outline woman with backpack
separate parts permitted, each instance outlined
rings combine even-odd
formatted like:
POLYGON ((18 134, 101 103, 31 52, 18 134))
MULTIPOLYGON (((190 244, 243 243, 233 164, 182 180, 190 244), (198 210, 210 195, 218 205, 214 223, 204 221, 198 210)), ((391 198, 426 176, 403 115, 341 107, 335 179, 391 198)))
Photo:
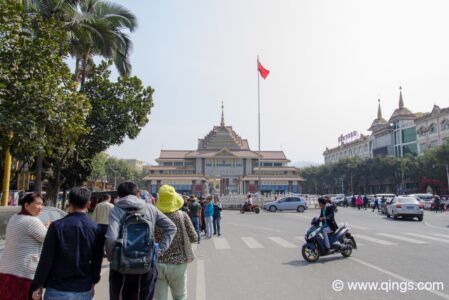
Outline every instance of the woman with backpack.
MULTIPOLYGON (((176 225, 177 231, 169 248, 158 259, 157 267, 158 275, 155 289, 154 300, 167 300, 168 294, 169 287, 174 300, 180 300, 187 299, 187 263, 194 261, 194 256, 191 243, 196 242, 198 237, 190 218, 185 212, 181 210, 184 202, 182 197, 178 194, 172 186, 167 185, 163 185, 160 189, 158 194, 159 196, 157 204, 158 209, 162 212, 176 225)), ((155 237, 157 242, 162 238, 162 232, 156 227, 155 237)))

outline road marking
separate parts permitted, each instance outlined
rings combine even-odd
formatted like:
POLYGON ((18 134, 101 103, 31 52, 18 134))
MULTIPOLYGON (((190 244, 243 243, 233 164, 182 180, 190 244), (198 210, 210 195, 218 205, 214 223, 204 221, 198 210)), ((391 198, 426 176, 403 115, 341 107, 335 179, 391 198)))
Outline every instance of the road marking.
POLYGON ((214 238, 213 240, 215 247, 217 250, 221 250, 230 249, 230 247, 226 239, 224 238, 214 238))
POLYGON ((448 230, 449 228, 444 226, 436 226, 432 225, 427 222, 424 222, 424 224, 428 226, 433 228, 444 229, 448 230))
POLYGON ((277 232, 281 232, 281 230, 279 230, 271 228, 257 226, 247 225, 249 224, 232 223, 225 223, 228 225, 238 226, 251 228, 256 229, 270 231, 277 232))
MULTIPOLYGON (((376 266, 362 260, 352 257, 348 258, 358 263, 370 268, 378 271, 392 277, 399 279, 400 281, 407 282, 411 282, 415 284, 415 285, 418 284, 414 281, 410 279, 406 278, 394 273, 376 266)), ((449 295, 436 290, 424 290, 426 291, 433 294, 441 297, 447 299, 449 299, 449 295)))
POLYGON ((449 240, 440 238, 432 237, 418 234, 412 233, 407 233, 405 234, 409 235, 422 238, 431 240, 445 243, 449 243, 449 240))
POLYGON ((269 237, 269 239, 281 246, 285 248, 297 248, 297 246, 292 243, 285 240, 279 237, 269 237))
POLYGON ((448 238, 449 240, 449 235, 439 234, 431 234, 433 233, 429 234, 435 236, 439 237, 448 238))
POLYGON ((375 238, 368 236, 366 236, 362 235, 358 234, 353 235, 357 238, 362 239, 376 243, 383 245, 396 245, 395 243, 388 241, 375 238))
POLYGON ((371 230, 371 228, 367 227, 359 226, 351 224, 348 224, 349 228, 352 228, 364 230, 371 230))
POLYGON ((254 249, 260 248, 264 248, 264 246, 259 243, 255 238, 251 237, 241 237, 241 238, 243 241, 249 248, 254 249))
POLYGON ((206 300, 206 292, 205 273, 205 269, 204 262, 205 261, 197 259, 197 266, 196 275, 197 273, 196 280, 196 298, 194 299, 201 300, 206 300))
POLYGON ((377 233, 377 235, 381 235, 382 236, 407 242, 415 244, 428 244, 427 242, 410 238, 405 237, 391 234, 385 233, 377 233))

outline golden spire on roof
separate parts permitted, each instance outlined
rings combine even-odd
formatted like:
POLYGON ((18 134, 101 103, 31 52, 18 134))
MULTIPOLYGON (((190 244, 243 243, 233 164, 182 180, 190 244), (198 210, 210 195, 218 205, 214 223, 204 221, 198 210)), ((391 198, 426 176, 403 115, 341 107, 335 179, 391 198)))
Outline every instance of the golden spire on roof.
POLYGON ((400 109, 404 108, 404 103, 402 93, 402 88, 401 86, 399 87, 400 93, 399 103, 399 107, 400 109))

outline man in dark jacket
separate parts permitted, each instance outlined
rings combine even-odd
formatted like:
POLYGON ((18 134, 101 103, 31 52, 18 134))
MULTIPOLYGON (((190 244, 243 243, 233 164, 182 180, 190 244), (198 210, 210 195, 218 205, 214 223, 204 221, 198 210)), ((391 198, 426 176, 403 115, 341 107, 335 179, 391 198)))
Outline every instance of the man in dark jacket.
MULTIPOLYGON (((106 237, 105 250, 109 261, 112 261, 114 245, 119 237, 119 233, 121 228, 121 221, 128 210, 137 210, 142 212, 148 221, 152 223, 153 228, 158 227, 162 230, 162 239, 159 243, 159 255, 165 252, 169 247, 177 231, 175 224, 164 214, 154 206, 137 197, 139 190, 136 184, 132 182, 124 182, 119 185, 117 191, 119 198, 109 216, 109 225, 106 237)), ((157 270, 154 265, 147 274, 123 274, 110 268, 109 285, 109 294, 111 300, 128 299, 149 300, 153 299, 155 285, 157 278, 157 270)))
POLYGON ((222 205, 218 198, 219 197, 215 197, 214 202, 214 208, 213 221, 213 225, 214 235, 218 234, 218 236, 221 236, 220 227, 222 226, 220 225, 221 217, 222 205))
POLYGON ((330 199, 320 198, 318 200, 319 205, 320 209, 320 216, 319 220, 320 220, 322 224, 322 228, 321 232, 323 236, 326 249, 329 251, 331 247, 328 236, 329 233, 335 232, 338 228, 338 227, 335 221, 334 214, 334 210, 333 206, 325 204, 330 204, 330 199))
POLYGON ((103 256, 102 239, 95 223, 87 216, 86 212, 90 204, 91 192, 86 188, 72 188, 69 194, 69 207, 70 213, 63 218, 52 223, 49 228, 45 239, 42 252, 34 279, 31 286, 31 291, 33 291, 33 299, 39 299, 42 295, 42 287, 46 288, 45 296, 49 299, 92 299, 94 292, 94 285, 98 283, 100 279, 101 264, 103 256))
POLYGON ((198 201, 194 196, 191 196, 189 200, 190 204, 189 205, 189 215, 191 219, 193 225, 198 236, 198 243, 200 243, 200 218, 201 206, 198 201))

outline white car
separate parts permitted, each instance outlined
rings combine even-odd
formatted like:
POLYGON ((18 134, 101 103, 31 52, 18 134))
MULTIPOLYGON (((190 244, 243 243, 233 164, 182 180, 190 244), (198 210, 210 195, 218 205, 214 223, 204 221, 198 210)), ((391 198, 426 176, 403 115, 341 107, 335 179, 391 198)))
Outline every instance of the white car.
POLYGON ((399 217, 403 218, 412 219, 416 217, 419 221, 423 220, 424 211, 424 207, 415 197, 411 196, 399 196, 394 198, 391 202, 386 208, 386 214, 388 218, 392 217, 396 220, 399 217))
POLYGON ((435 196, 431 194, 412 194, 408 196, 412 196, 416 198, 417 198, 421 205, 422 204, 424 208, 425 209, 431 209, 435 196))

